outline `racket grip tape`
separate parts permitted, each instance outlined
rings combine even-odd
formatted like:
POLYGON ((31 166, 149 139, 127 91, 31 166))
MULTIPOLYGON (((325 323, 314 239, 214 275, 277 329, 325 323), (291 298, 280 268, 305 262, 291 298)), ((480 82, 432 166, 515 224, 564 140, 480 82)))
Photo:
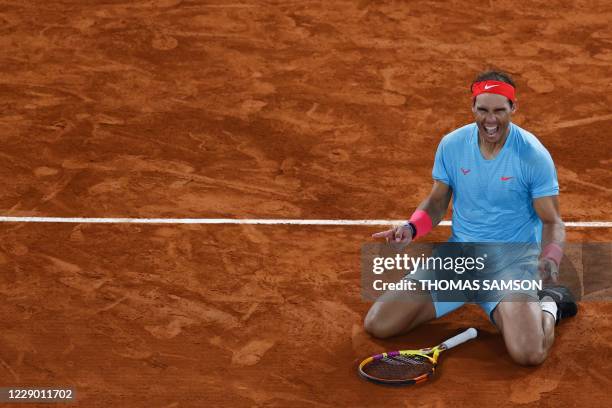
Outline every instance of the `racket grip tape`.
POLYGON ((454 347, 467 341, 477 337, 477 330, 474 328, 469 328, 463 332, 443 342, 442 344, 446 349, 450 349, 454 347))

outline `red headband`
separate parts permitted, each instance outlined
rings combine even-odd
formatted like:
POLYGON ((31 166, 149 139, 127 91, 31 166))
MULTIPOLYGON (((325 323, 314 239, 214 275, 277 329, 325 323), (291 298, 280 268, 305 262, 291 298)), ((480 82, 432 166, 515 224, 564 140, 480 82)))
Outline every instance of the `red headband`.
POLYGON ((473 98, 483 93, 490 93, 502 95, 506 97, 514 103, 515 101, 515 88, 511 85, 505 82, 492 80, 487 80, 479 82, 472 84, 472 94, 473 98))

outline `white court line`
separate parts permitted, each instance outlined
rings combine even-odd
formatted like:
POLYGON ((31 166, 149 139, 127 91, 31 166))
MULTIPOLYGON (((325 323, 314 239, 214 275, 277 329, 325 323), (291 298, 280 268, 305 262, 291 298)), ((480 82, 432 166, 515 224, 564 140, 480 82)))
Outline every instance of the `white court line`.
MULTIPOLYGON (((252 225, 312 225, 335 226, 353 226, 357 225, 374 226, 384 226, 403 223, 406 220, 345 220, 323 219, 243 219, 221 218, 86 218, 54 217, 12 217, 4 216, 0 218, 0 222, 9 223, 93 223, 116 224, 128 223, 135 224, 229 224, 252 225)), ((608 221, 593 221, 589 222, 565 222, 566 227, 589 228, 608 228, 612 227, 612 222, 608 221)), ((444 226, 451 226, 451 221, 442 221, 439 225, 444 226)))

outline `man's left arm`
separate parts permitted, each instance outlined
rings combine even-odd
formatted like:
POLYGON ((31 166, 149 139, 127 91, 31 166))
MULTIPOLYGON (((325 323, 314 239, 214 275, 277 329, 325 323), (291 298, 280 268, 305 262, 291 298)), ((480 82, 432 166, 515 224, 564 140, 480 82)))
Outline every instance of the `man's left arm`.
POLYGON ((562 257, 565 238, 565 227, 560 215, 559 208, 558 196, 545 196, 533 200, 533 206, 538 216, 543 223, 542 234, 542 251, 540 256, 539 265, 540 275, 545 282, 547 281, 558 282, 559 265, 562 257))

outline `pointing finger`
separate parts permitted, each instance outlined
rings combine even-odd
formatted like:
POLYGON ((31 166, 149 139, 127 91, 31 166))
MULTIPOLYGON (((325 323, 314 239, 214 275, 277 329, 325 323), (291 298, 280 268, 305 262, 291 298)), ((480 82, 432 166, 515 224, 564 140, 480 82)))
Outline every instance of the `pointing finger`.
POLYGON ((389 236, 393 231, 394 230, 387 230, 385 231, 372 234, 372 238, 384 238, 389 236))

